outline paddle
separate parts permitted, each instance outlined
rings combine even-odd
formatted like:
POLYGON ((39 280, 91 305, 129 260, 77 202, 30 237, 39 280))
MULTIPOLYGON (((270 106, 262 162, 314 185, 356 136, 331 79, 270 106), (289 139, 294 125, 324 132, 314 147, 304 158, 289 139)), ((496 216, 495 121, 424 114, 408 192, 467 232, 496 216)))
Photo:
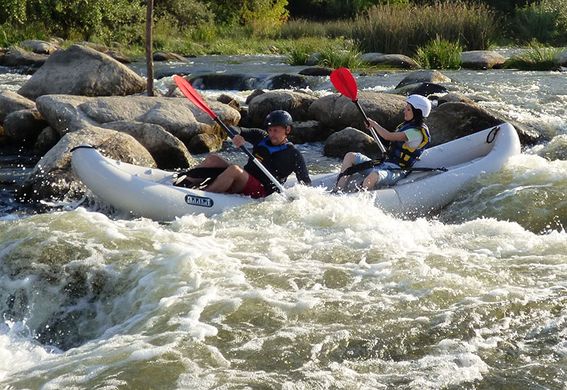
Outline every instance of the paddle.
MULTIPOLYGON (((342 67, 332 71, 330 75, 330 79, 334 87, 344 96, 352 100, 360 112, 362 114, 367 125, 369 125, 369 120, 363 109, 358 101, 357 94, 358 96, 358 89, 356 81, 349 69, 342 67)), ((375 131, 372 127, 369 127, 372 136, 378 145, 383 154, 386 154, 386 150, 375 131)))
MULTIPOLYGON (((174 75, 173 77, 174 81, 184 96, 190 100, 200 109, 207 114, 222 127, 232 140, 237 134, 234 130, 227 126, 211 109, 203 99, 196 91, 187 80, 180 76, 174 75)), ((284 188, 278 181, 244 145, 239 148, 251 158, 253 162, 268 178, 274 185, 280 193, 284 194, 284 188)))

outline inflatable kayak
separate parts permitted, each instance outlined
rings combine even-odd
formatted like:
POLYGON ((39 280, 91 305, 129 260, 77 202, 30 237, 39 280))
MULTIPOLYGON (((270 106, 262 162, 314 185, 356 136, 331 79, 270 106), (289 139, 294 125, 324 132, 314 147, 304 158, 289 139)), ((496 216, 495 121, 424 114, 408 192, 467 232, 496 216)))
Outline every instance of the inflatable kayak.
MULTIPOLYGON (((108 158, 91 146, 83 145, 72 150, 72 167, 79 179, 98 197, 117 210, 129 212, 133 215, 164 221, 190 214, 215 215, 227 209, 258 201, 249 197, 231 194, 219 194, 172 185, 177 178, 177 173, 130 164, 108 158)), ((514 127, 507 123, 425 150, 415 167, 423 169, 432 168, 442 168, 446 170, 420 171, 412 172, 394 186, 373 191, 376 205, 388 212, 418 214, 422 214, 439 209, 451 202, 465 185, 480 175, 500 170, 511 155, 520 154, 520 142, 514 127)), ((337 172, 312 176, 313 185, 332 190, 337 178, 337 172)), ((285 187, 293 186, 296 180, 289 180, 285 187)))

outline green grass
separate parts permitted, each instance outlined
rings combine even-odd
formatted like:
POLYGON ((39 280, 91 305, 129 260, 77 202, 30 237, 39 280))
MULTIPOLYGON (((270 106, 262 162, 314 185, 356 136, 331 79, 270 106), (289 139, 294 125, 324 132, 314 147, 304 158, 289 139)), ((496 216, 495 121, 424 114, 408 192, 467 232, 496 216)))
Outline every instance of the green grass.
POLYGON ((485 50, 501 32, 498 21, 494 13, 486 6, 472 3, 456 2, 439 2, 431 5, 417 7, 412 5, 400 6, 379 5, 370 9, 367 14, 358 16, 352 24, 353 32, 352 38, 358 43, 360 50, 370 52, 393 53, 399 53, 413 56, 418 49, 437 37, 441 39, 453 42, 459 42, 467 50, 485 50))
POLYGON ((462 46, 457 42, 451 42, 437 37, 428 43, 423 47, 418 48, 415 58, 416 60, 422 67, 432 69, 458 69, 461 65, 461 58, 462 46))
POLYGON ((509 59, 504 65, 504 68, 526 70, 537 70, 541 71, 552 70, 557 70, 559 66, 557 59, 559 55, 567 49, 563 48, 545 47, 534 40, 524 52, 509 59))

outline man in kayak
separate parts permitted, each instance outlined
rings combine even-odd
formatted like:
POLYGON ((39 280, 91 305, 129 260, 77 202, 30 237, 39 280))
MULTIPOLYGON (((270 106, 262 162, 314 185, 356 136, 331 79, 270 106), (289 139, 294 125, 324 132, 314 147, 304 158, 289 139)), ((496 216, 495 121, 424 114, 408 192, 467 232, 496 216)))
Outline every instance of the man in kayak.
MULTIPOLYGON (((271 112, 265 119, 265 125, 266 131, 258 129, 242 129, 239 135, 235 136, 232 141, 236 147, 241 147, 246 142, 250 142, 253 146, 252 153, 273 176, 283 185, 289 175, 294 172, 299 182, 310 186, 311 180, 303 156, 287 138, 292 129, 292 117, 287 111, 277 110, 271 112)), ((219 169, 223 171, 209 184, 202 190, 217 193, 236 193, 250 196, 254 198, 259 198, 267 196, 277 190, 268 177, 250 159, 244 167, 233 164, 216 154, 209 154, 204 161, 195 168, 219 169)))
POLYGON ((362 183, 357 184, 358 189, 369 190, 379 187, 391 186, 405 176, 408 170, 417 160, 423 151, 430 143, 430 133, 424 121, 431 111, 431 102, 423 96, 414 94, 407 97, 403 113, 404 121, 398 126, 394 132, 390 132, 370 118, 368 128, 372 127, 384 140, 390 141, 390 145, 385 156, 381 160, 374 162, 368 157, 361 153, 349 152, 344 157, 339 178, 333 192, 342 191, 351 182, 355 173, 363 177, 362 183))

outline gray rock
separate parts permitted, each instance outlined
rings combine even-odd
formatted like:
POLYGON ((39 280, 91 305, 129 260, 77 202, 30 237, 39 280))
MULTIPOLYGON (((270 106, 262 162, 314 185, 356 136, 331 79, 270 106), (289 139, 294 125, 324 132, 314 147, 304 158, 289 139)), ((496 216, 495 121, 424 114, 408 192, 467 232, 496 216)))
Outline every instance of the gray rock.
POLYGON ((58 51, 51 55, 42 67, 20 88, 19 93, 24 96, 33 99, 43 95, 52 94, 63 94, 89 96, 99 96, 128 95, 144 91, 146 86, 145 80, 130 69, 124 65, 108 56, 93 49, 78 45, 73 45, 67 49, 58 51))
MULTIPOLYGON (((503 118, 479 106, 468 98, 463 98, 455 95, 449 101, 445 102, 440 99, 438 107, 434 108, 426 121, 429 126, 431 132, 432 140, 431 146, 447 142, 499 124, 506 121, 511 123, 517 131, 521 142, 524 145, 534 144, 541 141, 542 137, 536 130, 523 125, 507 118, 503 118)), ((446 95, 441 99, 447 99, 446 95)))
MULTIPOLYGON (((309 107, 309 114, 311 118, 319 121, 323 127, 327 127, 334 130, 338 130, 350 126, 361 129, 366 129, 364 119, 354 103, 349 98, 336 94, 331 94, 318 99, 309 107)), ((375 120, 389 130, 394 130, 399 123, 403 121, 403 109, 405 105, 405 97, 398 95, 366 91, 364 91, 358 94, 358 100, 367 116, 375 120)))
POLYGON ((328 67, 314 66, 313 67, 309 67, 302 70, 298 72, 300 75, 311 76, 328 76, 332 73, 332 69, 328 67))
POLYGON ((289 112, 295 121, 305 120, 309 119, 309 107, 317 98, 304 92, 280 91, 270 91, 257 96, 249 103, 248 118, 247 124, 251 127, 258 127, 263 128, 265 118, 272 110, 285 110, 289 112))
POLYGON ((382 59, 384 55, 384 53, 376 52, 369 52, 361 54, 360 59, 363 63, 370 64, 379 63, 382 59))
POLYGON ((245 103, 248 104, 256 97, 265 93, 267 93, 262 89, 255 89, 246 99, 245 103))
POLYGON ((191 140, 188 146, 190 150, 194 153, 206 153, 219 150, 222 146, 222 142, 227 137, 219 136, 218 132, 210 131, 204 131, 191 138, 191 140))
POLYGON ((192 77, 189 82, 196 88, 205 90, 209 89, 220 90, 247 90, 254 89, 258 83, 258 78, 250 75, 244 74, 211 73, 192 77))
POLYGON ((277 74, 279 75, 274 75, 268 78, 266 81, 268 88, 273 90, 282 89, 306 88, 309 86, 309 82, 307 78, 303 75, 291 74, 277 74))
POLYGON ((405 55, 401 54, 384 54, 380 55, 380 53, 367 53, 367 55, 361 57, 365 59, 364 62, 370 65, 387 66, 403 69, 416 69, 421 67, 416 61, 409 57, 405 55))
POLYGON ((33 68, 38 68, 42 66, 46 61, 49 57, 46 55, 38 54, 27 51, 21 48, 15 47, 10 47, 4 55, 5 56, 0 56, 0 65, 11 67, 20 67, 27 66, 33 68))
POLYGON ((331 135, 326 141, 324 147, 324 156, 343 158, 346 153, 350 151, 359 152, 364 154, 371 158, 379 158, 381 155, 380 149, 372 137, 357 129, 350 127, 348 127, 331 135))
POLYGON ((24 97, 15 92, 9 90, 5 90, 0 92, 0 123, 3 123, 7 115, 13 112, 25 109, 30 109, 35 108, 35 103, 31 100, 24 97))
POLYGON ((61 138, 58 132, 49 126, 42 130, 37 139, 34 145, 34 151, 39 155, 43 155, 48 152, 51 148, 55 146, 60 139, 61 138))
POLYGON ((433 110, 426 121, 429 127, 431 134, 431 146, 442 144, 450 141, 502 123, 504 120, 495 116, 474 103, 450 102, 439 105, 433 110))
POLYGON ((18 191, 18 195, 31 200, 46 200, 78 197, 84 193, 85 187, 76 177, 72 171, 71 164, 71 155, 70 151, 73 147, 86 143, 96 147, 103 152, 106 156, 126 162, 149 167, 156 167, 155 162, 147 150, 130 135, 106 129, 89 126, 74 132, 66 134, 60 141, 43 156, 33 169, 30 175, 18 191))
POLYGON ((48 125, 36 108, 12 112, 5 118, 4 127, 6 137, 16 144, 33 145, 41 132, 48 125))
POLYGON ((59 45, 52 42, 48 42, 40 40, 25 40, 20 42, 19 46, 28 51, 38 54, 42 54, 47 55, 51 54, 60 49, 59 45))
POLYGON ((168 132, 161 126, 156 124, 124 121, 104 123, 102 127, 126 133, 132 136, 146 148, 150 153, 160 169, 166 169, 187 168, 196 163, 185 145, 179 139, 168 132))
POLYGON ((416 94, 424 96, 428 96, 434 94, 443 94, 448 92, 444 86, 438 84, 426 82, 418 82, 420 83, 408 84, 397 88, 389 92, 397 94, 405 95, 416 94))
POLYGON ((469 69, 485 69, 500 68, 506 62, 506 58, 500 54, 494 51, 485 51, 480 50, 476 51, 467 51, 461 53, 461 67, 469 69))
MULTIPOLYGON (((94 125, 99 126, 105 123, 121 121, 140 122, 159 125, 187 145, 191 143, 191 138, 198 134, 216 129, 219 138, 224 138, 225 134, 219 128, 214 126, 215 122, 186 98, 173 98, 140 96, 118 97, 102 97, 94 98, 63 95, 50 95, 37 98, 37 105, 38 109, 53 128, 63 135, 70 131, 74 131, 88 125, 94 125)), ((240 113, 231 107, 219 102, 211 101, 207 103, 213 109, 221 120, 228 125, 236 125, 240 120, 240 113)))
POLYGON ((186 62, 188 62, 186 58, 178 54, 172 52, 168 52, 158 51, 153 53, 153 60, 158 62, 165 61, 186 62))
POLYGON ((298 144, 306 143, 311 142, 318 142, 323 141, 327 139, 331 133, 331 130, 327 128, 322 126, 318 121, 311 120, 307 121, 294 122, 292 131, 288 137, 291 142, 298 144))
POLYGON ((407 85, 419 83, 447 83, 451 82, 451 79, 440 72, 436 70, 419 70, 410 73, 401 80, 395 88, 399 88, 403 87, 407 85))

